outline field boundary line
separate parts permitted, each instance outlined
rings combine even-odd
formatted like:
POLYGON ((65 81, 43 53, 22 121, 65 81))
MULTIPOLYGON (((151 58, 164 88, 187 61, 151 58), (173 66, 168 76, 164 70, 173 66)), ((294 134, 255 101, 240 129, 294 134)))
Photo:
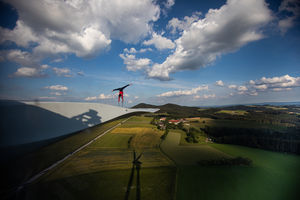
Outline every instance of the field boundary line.
MULTIPOLYGON (((160 145, 159 143, 159 148, 162 153, 170 160, 175 164, 176 170, 175 184, 174 199, 175 200, 176 200, 177 194, 178 178, 179 169, 178 165, 175 160, 170 157, 162 148, 161 145, 164 141, 165 140, 161 140, 160 145)), ((167 136, 168 138, 168 135, 167 136)))
POLYGON ((93 139, 87 143, 83 145, 74 151, 66 155, 66 156, 59 160, 54 163, 48 167, 37 174, 33 176, 28 180, 26 181, 17 188, 17 191, 21 191, 24 186, 33 182, 49 171, 51 170, 69 158, 73 155, 80 151, 92 143, 96 140, 100 138, 112 130, 121 125, 133 117, 130 117, 126 119, 117 124, 104 132, 93 139))

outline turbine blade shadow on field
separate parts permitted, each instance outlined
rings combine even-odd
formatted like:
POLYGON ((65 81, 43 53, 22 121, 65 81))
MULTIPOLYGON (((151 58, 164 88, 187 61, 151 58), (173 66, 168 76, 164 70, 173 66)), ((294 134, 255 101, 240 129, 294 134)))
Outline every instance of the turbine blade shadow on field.
POLYGON ((137 171, 136 195, 136 199, 139 200, 141 199, 140 179, 140 171, 142 162, 139 161, 142 155, 142 153, 137 157, 136 158, 136 153, 134 149, 133 154, 133 156, 132 167, 129 181, 127 187, 126 193, 125 196, 125 200, 128 200, 129 198, 130 192, 132 185, 132 183, 134 178, 134 174, 135 168, 137 171))
POLYGON ((125 200, 128 200, 129 198, 130 191, 132 184, 132 183, 134 176, 134 169, 135 167, 133 163, 132 167, 129 181, 127 187, 127 188, 125 196, 125 200))

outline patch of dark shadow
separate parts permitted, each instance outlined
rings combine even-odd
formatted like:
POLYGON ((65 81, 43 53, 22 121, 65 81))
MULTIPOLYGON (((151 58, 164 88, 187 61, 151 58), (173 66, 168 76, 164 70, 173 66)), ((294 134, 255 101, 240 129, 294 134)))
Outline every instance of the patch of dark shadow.
POLYGON ((132 148, 131 147, 131 142, 133 138, 133 136, 131 136, 128 140, 128 149, 132 148))
POLYGON ((89 127, 96 125, 100 123, 101 123, 101 117, 97 116, 98 112, 92 109, 89 109, 89 111, 73 117, 72 116, 71 120, 75 120, 74 119, 89 127))
POLYGON ((133 178, 134 180, 135 168, 137 172, 136 187, 136 199, 139 200, 141 199, 141 190, 140 175, 140 171, 142 162, 139 161, 142 155, 142 152, 137 158, 136 153, 136 152, 134 149, 133 154, 133 159, 131 172, 125 196, 124 200, 128 200, 130 196, 130 192, 132 188, 133 178))
POLYGON ((234 158, 227 158, 207 160, 201 160, 196 163, 202 166, 251 166, 252 164, 252 160, 248 158, 240 157, 236 157, 234 158))
POLYGON ((6 147, 35 142, 49 139, 61 136, 79 131, 101 123, 101 117, 97 116, 98 112, 91 109, 86 112, 71 118, 66 117, 57 113, 47 110, 37 106, 33 105, 26 104, 22 102, 7 100, 0 100, 0 147, 6 147))

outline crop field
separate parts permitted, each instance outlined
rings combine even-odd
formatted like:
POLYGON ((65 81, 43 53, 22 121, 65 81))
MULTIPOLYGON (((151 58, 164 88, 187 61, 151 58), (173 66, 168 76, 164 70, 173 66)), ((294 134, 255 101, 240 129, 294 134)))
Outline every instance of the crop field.
POLYGON ((45 175, 34 184, 29 185, 26 189, 24 195, 29 199, 45 199, 49 198, 74 199, 111 199, 136 199, 137 195, 142 199, 171 199, 174 197, 176 170, 174 163, 159 150, 160 136, 164 133, 152 127, 148 128, 145 127, 146 123, 150 123, 152 118, 140 117, 134 117, 127 121, 137 128, 128 128, 127 122, 100 138, 93 143, 71 157, 45 175), (142 155, 139 160, 141 163, 138 168, 133 166, 134 150, 137 156, 142 155), (47 192, 47 197, 44 196, 47 192), (137 187, 138 183, 139 189, 137 187))
POLYGON ((219 114, 217 113, 223 113, 233 115, 244 115, 248 113, 247 111, 241 110, 221 110, 215 113, 219 114))
POLYGON ((287 110, 288 108, 283 107, 271 106, 265 106, 265 108, 276 110, 287 110))

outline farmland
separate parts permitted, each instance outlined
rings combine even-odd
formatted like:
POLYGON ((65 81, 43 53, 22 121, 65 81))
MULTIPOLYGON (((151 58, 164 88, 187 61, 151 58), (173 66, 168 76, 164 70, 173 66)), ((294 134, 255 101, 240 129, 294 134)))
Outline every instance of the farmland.
POLYGON ((172 199, 174 194, 175 186, 176 169, 174 164, 169 158, 162 154, 159 148, 160 136, 164 133, 156 129, 157 128, 149 124, 151 118, 137 117, 133 117, 121 125, 97 140, 93 143, 71 157, 32 184, 26 186, 19 195, 21 199, 51 199, 55 198, 68 199, 80 199, 84 198, 93 199, 124 199, 125 194, 127 199, 137 199, 137 191, 139 191, 139 198, 146 199, 172 199), (135 150, 137 155, 143 154, 139 160, 141 163, 139 171, 132 165, 135 150), (137 190, 137 184, 141 186, 137 190))
POLYGON ((234 145, 229 145, 212 143, 204 144, 195 144, 191 146, 184 146, 180 145, 180 138, 184 135, 174 132, 170 132, 162 145, 162 149, 177 163, 178 168, 177 199, 244 199, 248 200, 255 199, 297 199, 299 195, 297 187, 300 183, 298 170, 300 169, 300 157, 295 155, 290 155, 234 145), (214 159, 214 160, 231 157, 236 157, 239 156, 249 158, 253 162, 251 166, 199 166, 197 162, 203 160, 214 159))
MULTIPOLYGON (((172 119, 172 113, 157 113, 132 116, 126 121, 69 158, 34 182, 28 185, 18 194, 17 199, 170 199, 243 199, 247 200, 272 199, 298 199, 299 192, 296 186, 300 184, 299 176, 300 162, 300 157, 296 155, 269 151, 224 143, 233 141, 237 142, 246 141, 245 145, 255 143, 262 135, 265 142, 270 134, 278 143, 266 143, 272 145, 287 142, 286 138, 279 138, 284 134, 289 135, 289 142, 298 142, 292 137, 298 137, 298 133, 286 132, 299 126, 295 115, 290 116, 286 113, 297 108, 275 109, 281 114, 269 114, 275 111, 270 107, 263 108, 251 105, 251 109, 242 113, 242 109, 225 108, 217 110, 203 109, 198 111, 207 113, 202 115, 189 117, 181 121, 178 114, 171 124, 167 120, 172 119), (251 118, 258 111, 258 116, 265 115, 276 122, 245 119, 251 118), (238 158, 243 161, 248 160, 249 164, 234 161, 238 158), (286 121, 281 121, 279 117, 283 116, 286 121), (138 162, 134 159, 140 156, 138 162), (182 122, 176 124, 177 120, 182 122)), ((47 163, 55 162, 58 158, 68 153, 124 120, 116 120, 105 124, 88 129, 45 147, 38 152, 34 152, 17 161, 26 167, 22 170, 28 173, 27 177, 45 167, 47 163), (40 159, 36 166, 32 161, 27 164, 28 158, 40 159), (25 170, 32 166, 31 171, 25 170)), ((269 146, 258 146, 262 149, 269 146)), ((275 147, 281 148, 280 144, 275 147)))

